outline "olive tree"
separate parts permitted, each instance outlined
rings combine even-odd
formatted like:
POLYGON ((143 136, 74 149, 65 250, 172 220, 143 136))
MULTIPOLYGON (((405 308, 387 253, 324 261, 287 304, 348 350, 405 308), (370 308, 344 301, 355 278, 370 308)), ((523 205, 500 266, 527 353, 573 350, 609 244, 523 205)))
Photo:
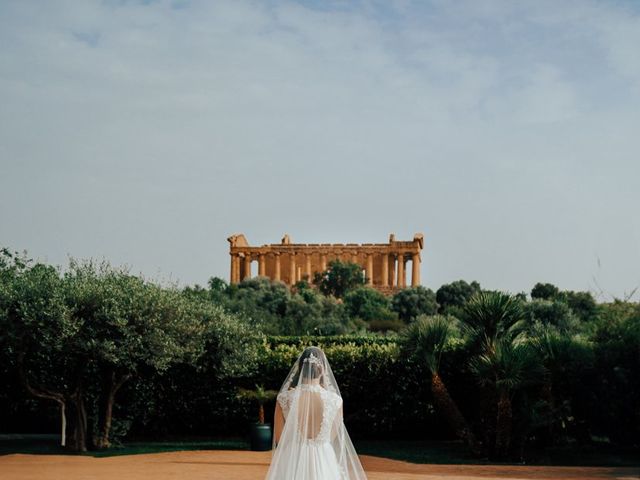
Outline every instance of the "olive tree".
POLYGON ((71 260, 68 271, 63 275, 54 267, 26 261, 3 250, 0 259, 0 325, 3 331, 0 342, 17 368, 23 385, 31 395, 56 402, 61 408, 62 443, 77 451, 85 451, 91 444, 98 448, 108 447, 116 395, 124 384, 151 372, 162 372, 175 363, 197 364, 205 356, 207 366, 218 371, 233 371, 250 358, 245 347, 256 339, 252 332, 207 299, 185 293, 172 286, 164 287, 130 274, 126 269, 112 267, 106 262, 97 264, 92 261, 79 262, 71 260), (90 417, 97 418, 95 435, 89 435, 90 417), (94 403, 98 404, 97 413, 90 409, 94 403), (64 440, 68 430, 70 442, 64 440))
MULTIPOLYGON (((28 393, 38 398, 55 402, 60 408, 60 445, 67 446, 67 409, 77 399, 79 359, 74 356, 71 346, 82 324, 72 317, 65 303, 60 273, 56 268, 39 263, 34 263, 25 256, 14 253, 5 248, 0 251, 0 346, 5 354, 6 361, 11 363, 17 371, 21 383, 28 393)), ((73 437, 82 439, 82 435, 75 431, 73 437)))
POLYGON ((106 261, 98 265, 91 261, 77 262, 72 260, 69 271, 65 276, 67 304, 72 316, 81 326, 75 337, 75 350, 84 360, 86 365, 94 368, 85 373, 98 378, 91 378, 99 387, 98 430, 93 442, 98 449, 110 446, 109 438, 116 395, 124 383, 135 377, 142 366, 160 371, 165 370, 172 362, 189 361, 197 357, 203 352, 205 327, 203 316, 193 311, 192 304, 175 288, 164 288, 131 274, 125 269, 111 267, 106 261))

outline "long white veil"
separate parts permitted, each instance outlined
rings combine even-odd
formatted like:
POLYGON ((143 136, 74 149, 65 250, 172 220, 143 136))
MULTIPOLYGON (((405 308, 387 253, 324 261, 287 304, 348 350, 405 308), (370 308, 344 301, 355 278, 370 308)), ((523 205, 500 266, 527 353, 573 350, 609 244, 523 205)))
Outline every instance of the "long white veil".
POLYGON ((319 347, 307 347, 297 359, 286 378, 278 394, 274 420, 273 457, 266 480, 366 480, 366 476, 343 422, 343 403, 338 386, 324 352, 319 347))

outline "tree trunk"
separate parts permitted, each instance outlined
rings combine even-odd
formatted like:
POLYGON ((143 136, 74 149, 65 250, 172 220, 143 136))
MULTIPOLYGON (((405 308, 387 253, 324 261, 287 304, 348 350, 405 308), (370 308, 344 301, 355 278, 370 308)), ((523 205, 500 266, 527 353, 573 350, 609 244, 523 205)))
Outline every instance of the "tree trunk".
POLYGON ((68 446, 71 450, 78 452, 87 452, 87 446, 86 436, 87 430, 87 421, 86 410, 84 404, 84 399, 82 389, 80 387, 71 397, 71 404, 73 408, 72 421, 72 425, 70 442, 68 446))
POLYGON ((498 402, 496 429, 496 454, 501 458, 505 458, 508 454, 511 441, 512 417, 512 405, 508 390, 502 390, 500 394, 498 402))
POLYGON ((265 422, 265 417, 264 406, 263 404, 259 404, 259 418, 258 420, 260 424, 264 424, 265 422))
POLYGON ((546 431, 546 438, 544 438, 544 444, 553 444, 555 437, 555 422, 557 417, 556 404, 551 382, 550 380, 542 386, 541 394, 542 398, 547 402, 548 419, 546 431))
POLYGON ((64 447, 66 446, 66 422, 67 424, 66 415, 66 407, 64 402, 60 402, 61 420, 61 446, 64 447))
POLYGON ((115 401, 115 395, 123 384, 132 376, 128 374, 122 375, 119 379, 116 375, 115 371, 109 370, 105 377, 102 390, 101 399, 101 410, 99 432, 95 440, 95 446, 99 449, 108 448, 111 446, 109 438, 112 424, 113 408, 115 401))
POLYGON ((114 399, 114 395, 112 391, 108 391, 105 397, 102 401, 102 403, 99 432, 95 440, 95 446, 99 449, 109 448, 111 446, 109 438, 112 422, 112 415, 114 399))
POLYGON ((33 396, 40 398, 52 400, 59 404, 61 415, 61 432, 60 443, 63 448, 66 444, 66 400, 64 394, 59 392, 54 392, 42 387, 43 386, 34 385, 30 382, 24 368, 24 359, 25 355, 22 351, 18 356, 17 361, 18 375, 23 386, 33 396))
POLYGON ((452 428, 457 436, 465 442, 474 455, 481 455, 481 449, 480 445, 467 423, 464 417, 460 411, 457 405, 451 397, 445 385, 437 372, 432 374, 431 384, 431 388, 435 403, 437 407, 445 416, 449 424, 452 428))

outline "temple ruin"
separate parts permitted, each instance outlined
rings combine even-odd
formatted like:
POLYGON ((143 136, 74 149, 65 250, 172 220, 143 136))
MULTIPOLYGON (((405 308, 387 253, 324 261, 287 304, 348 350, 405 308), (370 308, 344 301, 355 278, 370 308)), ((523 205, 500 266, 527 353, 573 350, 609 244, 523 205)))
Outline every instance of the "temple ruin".
POLYGON ((229 237, 231 262, 230 277, 231 284, 253 277, 252 268, 253 261, 258 263, 257 275, 279 281, 291 286, 302 279, 312 283, 315 273, 325 271, 329 262, 333 260, 356 263, 362 267, 364 277, 368 285, 384 293, 390 293, 407 286, 407 264, 411 261, 411 286, 420 285, 421 250, 423 249, 423 234, 417 233, 411 241, 398 241, 392 233, 388 243, 342 244, 304 244, 292 243, 289 235, 285 235, 279 244, 271 244, 260 246, 250 246, 244 234, 236 234, 229 237))

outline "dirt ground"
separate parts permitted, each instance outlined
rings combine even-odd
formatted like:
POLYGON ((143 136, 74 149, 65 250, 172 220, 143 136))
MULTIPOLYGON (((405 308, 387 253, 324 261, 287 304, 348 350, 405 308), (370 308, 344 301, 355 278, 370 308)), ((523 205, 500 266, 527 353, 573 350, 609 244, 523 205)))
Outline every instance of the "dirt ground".
MULTIPOLYGON (((186 451, 98 458, 79 456, 36 455, 15 454, 0 457, 0 480, 178 480, 263 480, 271 457, 271 452, 227 451, 186 451)), ((632 468, 581 467, 487 466, 459 465, 421 465, 376 457, 360 456, 369 480, 424 480, 439 479, 454 480, 487 479, 640 479, 640 470, 632 468)))

